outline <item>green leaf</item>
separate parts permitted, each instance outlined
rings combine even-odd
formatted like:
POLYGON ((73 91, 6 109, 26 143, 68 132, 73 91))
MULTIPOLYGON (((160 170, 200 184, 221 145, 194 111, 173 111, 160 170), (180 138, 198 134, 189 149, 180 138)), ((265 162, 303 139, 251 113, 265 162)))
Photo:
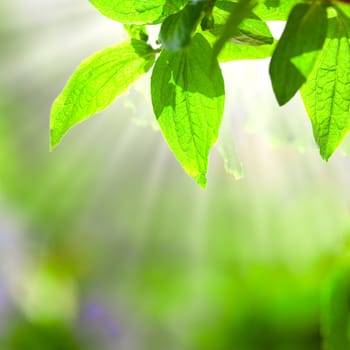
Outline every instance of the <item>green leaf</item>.
POLYGON ((160 34, 159 38, 161 43, 165 49, 170 50, 176 51, 181 49, 189 44, 193 33, 197 27, 202 13, 203 8, 206 2, 204 1, 190 1, 190 3, 181 11, 166 18, 161 27, 160 34))
POLYGON ((294 7, 290 15, 285 29, 272 57, 270 65, 270 75, 273 88, 276 97, 279 104, 282 105, 288 102, 302 86, 311 72, 326 38, 327 28, 327 12, 326 7, 321 4, 315 3, 311 5, 307 4, 299 4, 294 7))
POLYGON ((227 119, 224 118, 222 124, 220 133, 218 141, 215 147, 217 148, 224 162, 225 169, 227 173, 231 175, 237 180, 238 180, 244 177, 244 172, 243 165, 237 153, 236 147, 233 138, 233 131, 231 130, 231 126, 227 119))
POLYGON ((342 349, 349 349, 350 347, 349 333, 350 319, 349 303, 350 297, 350 270, 348 262, 344 261, 345 262, 338 263, 326 280, 322 288, 321 301, 321 330, 324 341, 325 349, 335 350, 342 349))
POLYGON ((246 18, 241 24, 238 29, 238 33, 233 36, 231 40, 232 42, 240 44, 253 46, 268 45, 272 44, 275 41, 266 23, 257 18, 257 19, 246 18))
POLYGON ((349 3, 345 2, 344 3, 338 2, 337 2, 335 6, 334 2, 332 7, 336 9, 335 10, 339 12, 339 11, 344 15, 349 18, 350 18, 350 8, 349 3))
MULTIPOLYGON (((218 56, 218 61, 222 63, 237 60, 242 60, 263 59, 267 58, 271 56, 275 48, 276 41, 275 39, 274 44, 255 46, 248 45, 236 44, 232 42, 227 42, 221 51, 218 56)), ((202 33, 202 34, 207 40, 213 46, 217 38, 211 33, 207 31, 202 33)))
POLYGON ((349 130, 350 122, 350 55, 350 20, 346 17, 339 15, 339 16, 328 20, 328 31, 323 50, 319 56, 314 68, 306 83, 301 90, 303 99, 312 124, 315 139, 320 148, 320 154, 327 161, 344 138, 349 130))
POLYGON ((212 63, 212 49, 202 35, 198 34, 192 40, 189 47, 179 52, 163 51, 157 61, 154 68, 151 81, 152 102, 154 111, 162 131, 171 149, 187 173, 195 179, 203 188, 206 183, 206 175, 208 164, 208 158, 210 149, 217 139, 224 108, 224 82, 218 62, 212 63))
POLYGON ((147 29, 145 25, 125 24, 124 27, 125 30, 132 39, 141 40, 147 42, 149 38, 147 31, 147 29))
POLYGON ((101 13, 107 17, 122 23, 143 24, 148 24, 161 23, 163 19, 170 15, 179 11, 188 3, 188 0, 115 0, 89 0, 101 13))
POLYGON ((226 22, 218 39, 214 45, 213 49, 213 53, 215 57, 217 56, 228 41, 236 34, 239 27, 245 18, 249 17, 252 10, 257 4, 257 0, 239 0, 232 11, 231 11, 229 16, 226 22))
MULTIPOLYGON (((293 7, 299 3, 303 3, 303 0, 266 0, 264 1, 260 1, 254 9, 254 13, 260 18, 265 21, 283 21, 287 20, 289 14, 293 7)), ((239 0, 227 0, 225 1, 217 1, 216 6, 222 8, 220 3, 225 2, 237 3, 239 0)))
POLYGON ((304 2, 301 0, 266 0, 261 2, 255 7, 254 12, 262 19, 268 21, 286 21, 293 7, 299 3, 304 2))
MULTIPOLYGON (((231 41, 239 44, 256 46, 272 44, 274 40, 269 28, 266 23, 253 13, 251 11, 247 16, 240 24, 235 32, 232 36, 231 41)), ((218 1, 214 9, 213 13, 215 24, 211 31, 215 35, 219 37, 222 35, 225 25, 228 19, 231 12, 234 11, 237 4, 229 1, 218 1)))
POLYGON ((215 23, 214 18, 212 13, 208 13, 207 15, 206 13, 201 22, 201 28, 203 31, 213 29, 215 23))
POLYGON ((261 59, 265 59, 271 56, 277 43, 276 40, 273 45, 269 44, 270 45, 250 46, 231 43, 227 43, 221 51, 218 57, 219 62, 227 62, 237 60, 246 60, 261 59))
MULTIPOLYGON (((267 24, 258 17, 251 11, 244 20, 239 25, 231 40, 228 40, 218 55, 219 62, 226 62, 235 60, 256 59, 263 59, 271 56, 275 47, 276 40, 274 40, 267 24), (243 39, 244 34, 246 37, 243 39)), ((202 33, 211 45, 214 45, 218 37, 222 34, 224 26, 228 19, 230 14, 234 9, 236 5, 235 3, 228 1, 217 1, 213 13, 215 24, 213 29, 202 33)))
POLYGON ((84 61, 82 63, 69 80, 65 88, 55 101, 52 108, 51 115, 51 148, 58 144, 65 133, 74 125, 105 109, 112 103, 116 96, 120 95, 126 91, 130 85, 151 68, 155 59, 155 53, 152 48, 142 41, 134 40, 128 40, 120 44, 106 49, 93 55, 84 61))

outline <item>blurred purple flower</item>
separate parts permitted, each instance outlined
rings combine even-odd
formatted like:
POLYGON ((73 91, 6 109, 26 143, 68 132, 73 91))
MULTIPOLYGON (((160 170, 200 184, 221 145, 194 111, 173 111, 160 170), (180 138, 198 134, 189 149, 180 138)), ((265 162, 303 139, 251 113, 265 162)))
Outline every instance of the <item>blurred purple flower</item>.
POLYGON ((120 326, 115 317, 102 305, 98 303, 88 303, 83 310, 83 320, 95 328, 100 331, 102 330, 107 336, 112 337, 118 337, 122 335, 122 331, 120 326))

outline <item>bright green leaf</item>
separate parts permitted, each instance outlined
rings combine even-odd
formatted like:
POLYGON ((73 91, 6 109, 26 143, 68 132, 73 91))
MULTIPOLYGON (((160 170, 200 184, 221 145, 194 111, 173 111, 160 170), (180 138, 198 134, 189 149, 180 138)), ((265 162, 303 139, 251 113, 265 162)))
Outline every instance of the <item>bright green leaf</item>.
POLYGON ((293 7, 299 3, 304 2, 301 0, 266 0, 261 2, 255 7, 254 12, 262 19, 268 21, 286 21, 293 7))
POLYGON ((149 38, 147 31, 147 29, 145 25, 125 24, 124 27, 125 30, 132 39, 141 40, 147 42, 149 38))
MULTIPOLYGON (((289 14, 293 7, 297 4, 303 2, 303 0, 266 0, 264 1, 260 1, 254 9, 254 13, 263 20, 268 21, 283 21, 287 20, 289 14)), ((239 0, 225 0, 225 2, 237 3, 239 0)), ((224 1, 218 1, 216 6, 221 7, 220 3, 224 1)))
MULTIPOLYGON (((263 59, 271 56, 275 47, 276 41, 274 40, 267 24, 264 22, 252 12, 250 12, 245 19, 241 22, 232 38, 225 44, 218 56, 219 62, 226 62, 235 60, 258 59, 263 59), (251 45, 252 42, 248 43, 247 40, 242 40, 246 42, 237 43, 239 37, 242 37, 243 32, 247 35, 245 39, 252 39, 256 45, 251 45)), ((229 1, 217 1, 213 13, 215 24, 213 29, 202 33, 211 45, 214 45, 217 39, 221 34, 225 24, 231 12, 237 4, 229 1)))
POLYGON ((218 57, 219 62, 227 62, 237 60, 265 59, 271 56, 274 50, 277 41, 275 41, 273 45, 265 45, 255 46, 243 45, 231 43, 227 43, 221 51, 218 57))
POLYGON ((279 104, 282 105, 288 102, 302 86, 311 72, 324 43, 327 31, 327 9, 321 4, 316 3, 311 5, 307 4, 300 4, 293 8, 284 31, 272 57, 270 65, 270 75, 273 88, 276 97, 279 104))
POLYGON ((237 4, 235 5, 234 10, 231 11, 229 16, 216 42, 213 47, 213 52, 215 57, 217 56, 228 41, 236 34, 239 27, 244 20, 250 15, 252 10, 257 4, 257 0, 239 0, 237 4))
POLYGON ((106 49, 93 55, 84 61, 82 63, 69 80, 65 88, 55 101, 52 108, 51 115, 51 147, 57 145, 60 141, 63 135, 74 125, 105 109, 112 103, 116 96, 120 95, 126 91, 130 85, 151 68, 155 59, 155 53, 152 48, 142 41, 134 40, 129 40, 117 45, 106 49))
POLYGON ((350 42, 349 36, 350 32, 350 21, 347 17, 339 16, 328 20, 328 32, 324 47, 315 65, 315 67, 301 91, 306 108, 312 123, 314 135, 316 141, 320 148, 320 154, 327 161, 330 157, 349 131, 350 125, 350 42))
POLYGON ((339 11, 343 13, 346 17, 350 18, 350 8, 349 3, 343 2, 345 3, 337 2, 335 6, 333 3, 333 7, 334 7, 336 11, 339 11))
POLYGON ((192 40, 189 47, 179 52, 163 51, 157 61, 153 71, 151 88, 153 108, 159 124, 170 147, 181 164, 189 175, 196 179, 199 184, 204 187, 206 183, 206 175, 208 164, 208 158, 210 149, 217 139, 224 108, 224 83, 220 68, 217 61, 213 65, 212 58, 212 49, 202 35, 198 34, 192 40))
POLYGON ((160 34, 159 38, 161 43, 165 49, 170 50, 179 50, 186 46, 190 43, 192 35, 198 25, 201 16, 205 1, 190 1, 190 3, 181 11, 166 18, 161 27, 160 34))
POLYGON ((238 33, 233 36, 231 40, 234 43, 253 46, 268 45, 272 44, 275 41, 268 27, 265 22, 264 22, 259 19, 254 19, 248 18, 243 21, 239 27, 238 33))
MULTIPOLYGON (((218 62, 227 62, 237 60, 241 60, 264 59, 270 57, 274 51, 275 45, 278 41, 274 41, 274 44, 255 46, 248 45, 236 44, 230 41, 225 44, 225 45, 218 56, 218 62)), ((216 37, 211 33, 207 31, 202 33, 211 45, 215 45, 216 37)))
POLYGON ((148 24, 159 23, 168 16, 181 10, 188 2, 188 0, 114 0, 88 0, 104 15, 112 19, 123 23, 142 24, 148 24))

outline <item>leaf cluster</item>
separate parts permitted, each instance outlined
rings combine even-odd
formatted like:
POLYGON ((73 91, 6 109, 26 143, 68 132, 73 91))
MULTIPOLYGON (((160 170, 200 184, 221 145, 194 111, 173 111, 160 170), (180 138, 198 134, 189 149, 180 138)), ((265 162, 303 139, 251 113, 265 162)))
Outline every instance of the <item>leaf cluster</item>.
POLYGON ((313 128, 313 132, 322 157, 328 160, 350 129, 350 8, 339 2, 331 2, 327 0, 173 0, 89 0, 104 15, 116 21, 123 23, 130 39, 96 53, 81 63, 53 104, 51 115, 51 147, 56 146, 71 127, 108 107, 116 97, 122 94, 138 79, 153 67, 151 79, 151 96, 154 113, 167 143, 186 172, 205 187, 209 153, 217 139, 224 110, 225 90, 220 63, 236 60, 271 58, 269 70, 273 90, 279 104, 284 105, 300 91, 313 128), (272 35, 266 21, 287 21, 281 38, 277 41, 272 35), (157 47, 152 47, 148 41, 147 26, 161 23, 157 47))

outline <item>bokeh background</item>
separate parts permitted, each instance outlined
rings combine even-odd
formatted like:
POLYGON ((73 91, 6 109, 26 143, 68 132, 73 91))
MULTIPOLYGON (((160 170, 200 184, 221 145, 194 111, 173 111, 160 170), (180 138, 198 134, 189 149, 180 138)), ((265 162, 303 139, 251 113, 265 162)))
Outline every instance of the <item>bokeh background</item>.
MULTIPOLYGON (((126 37, 121 25, 103 17, 85 0, 1 0, 0 6, 0 350, 69 350, 74 349, 143 350, 278 350, 349 349, 349 304, 350 276, 348 252, 350 196, 350 147, 345 144, 328 163, 322 161, 314 144, 310 124, 298 96, 283 109, 276 105, 268 77, 268 60, 256 62, 235 62, 223 65, 227 93, 226 110, 219 142, 211 153, 207 190, 202 190, 181 169, 156 127, 149 96, 149 75, 141 80, 106 111, 74 128, 54 152, 49 153, 49 124, 50 106, 77 65, 87 56, 126 37)), ((283 26, 275 23, 270 25, 278 37, 283 26)))

